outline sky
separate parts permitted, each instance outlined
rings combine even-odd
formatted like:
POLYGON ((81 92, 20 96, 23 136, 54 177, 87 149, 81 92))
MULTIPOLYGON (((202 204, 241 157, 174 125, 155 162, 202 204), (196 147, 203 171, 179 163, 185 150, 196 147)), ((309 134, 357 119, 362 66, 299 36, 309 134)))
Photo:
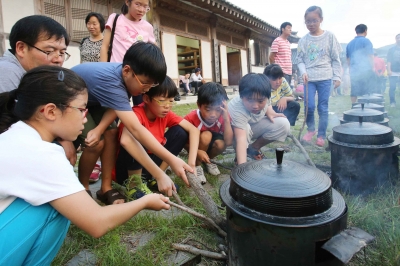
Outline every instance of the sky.
POLYGON ((266 0, 226 0, 266 22, 278 28, 284 22, 288 21, 293 25, 292 30, 298 32, 297 34, 300 38, 309 32, 304 23, 304 15, 307 8, 313 5, 321 6, 323 13, 323 21, 320 28, 333 32, 340 43, 349 43, 355 36, 355 27, 359 24, 365 24, 368 28, 368 37, 375 48, 379 48, 383 46, 395 43, 395 35, 400 33, 400 0, 293 0, 280 0, 276 1, 266 0))

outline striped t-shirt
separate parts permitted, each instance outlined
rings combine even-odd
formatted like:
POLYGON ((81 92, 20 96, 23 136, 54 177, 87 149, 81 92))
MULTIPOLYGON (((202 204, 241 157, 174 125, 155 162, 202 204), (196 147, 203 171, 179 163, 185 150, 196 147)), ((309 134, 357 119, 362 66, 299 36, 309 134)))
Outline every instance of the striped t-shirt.
POLYGON ((288 97, 293 96, 292 90, 285 78, 282 78, 282 83, 280 87, 279 87, 275 90, 271 90, 271 94, 270 101, 272 105, 272 106, 276 106, 277 102, 282 98, 284 97, 288 97))
POLYGON ((271 48, 271 52, 277 53, 276 54, 275 59, 275 63, 279 65, 282 69, 284 73, 288 75, 292 75, 292 65, 291 54, 290 43, 289 41, 284 39, 279 36, 273 42, 271 48))

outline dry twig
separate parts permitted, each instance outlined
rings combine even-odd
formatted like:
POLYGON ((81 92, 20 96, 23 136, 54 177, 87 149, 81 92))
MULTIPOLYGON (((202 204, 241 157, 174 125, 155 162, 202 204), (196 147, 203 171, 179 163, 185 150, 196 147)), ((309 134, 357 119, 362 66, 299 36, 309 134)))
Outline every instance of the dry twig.
POLYGON ((177 202, 178 204, 182 206, 186 206, 182 201, 179 196, 175 191, 172 191, 172 194, 174 198, 177 202))
POLYGON ((221 229, 213 220, 197 212, 190 208, 182 206, 178 204, 168 201, 168 204, 175 207, 187 212, 192 215, 205 221, 212 225, 213 227, 217 229, 218 233, 222 236, 225 237, 227 236, 226 232, 221 229))
POLYGON ((216 259, 227 259, 226 255, 225 255, 218 253, 204 250, 198 249, 192 246, 188 245, 180 244, 174 244, 176 243, 172 244, 173 248, 174 248, 181 251, 185 251, 196 255, 200 255, 211 258, 216 259))
POLYGON ((302 154, 303 154, 306 160, 309 165, 315 168, 316 167, 315 165, 310 158, 308 154, 304 148, 301 144, 292 134, 288 134, 287 137, 291 138, 292 140, 295 144, 300 150, 302 154))

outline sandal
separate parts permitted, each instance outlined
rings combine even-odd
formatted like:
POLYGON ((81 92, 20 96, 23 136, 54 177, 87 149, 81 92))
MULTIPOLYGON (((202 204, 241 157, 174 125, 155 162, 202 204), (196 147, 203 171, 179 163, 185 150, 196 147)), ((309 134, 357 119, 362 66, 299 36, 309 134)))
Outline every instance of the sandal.
POLYGON ((249 145, 249 147, 247 149, 247 157, 248 157, 254 160, 261 160, 266 159, 265 155, 260 151, 262 150, 257 150, 253 148, 253 147, 249 145))
POLYGON ((125 196, 121 194, 118 190, 114 189, 112 189, 104 193, 102 193, 101 189, 96 192, 97 199, 101 201, 103 203, 107 205, 111 205, 117 200, 122 199, 126 201, 126 200, 125 196))

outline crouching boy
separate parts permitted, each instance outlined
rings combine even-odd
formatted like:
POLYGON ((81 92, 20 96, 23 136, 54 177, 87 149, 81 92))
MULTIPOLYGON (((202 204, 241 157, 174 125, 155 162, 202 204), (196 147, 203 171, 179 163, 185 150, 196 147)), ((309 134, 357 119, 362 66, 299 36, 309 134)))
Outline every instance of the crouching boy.
MULTIPOLYGON (((143 96, 143 103, 132 108, 142 126, 146 128, 164 148, 174 155, 177 156, 189 139, 190 146, 188 159, 188 163, 194 170, 199 140, 199 130, 187 121, 170 110, 175 103, 173 98, 178 94, 178 90, 174 82, 166 75, 164 82, 148 91, 143 96)), ((152 190, 158 190, 156 181, 150 174, 152 168, 157 167, 164 171, 169 165, 150 151, 147 151, 150 157, 144 158, 140 156, 132 156, 122 147, 120 147, 115 168, 115 178, 117 182, 122 185, 126 185, 130 196, 135 199, 147 194, 152 190), (128 177, 135 174, 142 176, 143 183, 139 180, 128 180, 128 177)), ((122 122, 119 127, 119 133, 120 139, 123 139, 134 140, 125 136, 130 134, 122 122)), ((137 148, 143 149, 141 145, 137 148)), ((139 153, 130 153, 134 155, 139 153)))
POLYGON ((198 109, 192 111, 184 117, 184 118, 196 127, 196 128, 200 130, 200 140, 197 153, 196 168, 197 177, 205 184, 206 180, 201 165, 203 162, 209 174, 213 175, 219 175, 220 172, 217 166, 210 161, 210 160, 223 152, 226 148, 228 146, 232 145, 233 133, 230 123, 230 119, 227 110, 227 103, 228 97, 222 85, 212 82, 204 84, 198 92, 198 99, 197 101, 198 109))
POLYGON ((260 160, 265 158, 264 154, 259 150, 264 146, 269 143, 276 141, 285 141, 287 135, 290 131, 290 124, 286 117, 281 113, 276 113, 268 102, 271 95, 271 85, 267 77, 262 74, 249 73, 242 78, 239 83, 239 95, 232 99, 228 105, 228 109, 231 119, 231 124, 233 128, 234 138, 234 144, 236 152, 236 156, 235 160, 238 165, 247 162, 246 156, 255 160, 260 160), (256 140, 251 143, 252 138, 256 140))

